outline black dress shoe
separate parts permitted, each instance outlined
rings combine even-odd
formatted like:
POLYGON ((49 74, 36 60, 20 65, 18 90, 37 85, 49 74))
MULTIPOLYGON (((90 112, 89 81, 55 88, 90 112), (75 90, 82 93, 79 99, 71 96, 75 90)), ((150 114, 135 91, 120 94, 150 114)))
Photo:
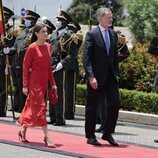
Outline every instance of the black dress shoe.
POLYGON ((101 144, 97 141, 98 140, 94 138, 91 138, 87 139, 87 144, 89 144, 97 146, 101 146, 101 144))
POLYGON ((57 122, 52 125, 56 126, 64 126, 65 124, 65 122, 57 122))
POLYGON ((108 141, 109 143, 110 144, 114 146, 120 146, 118 144, 114 139, 110 133, 109 135, 105 136, 103 134, 102 139, 108 141))
POLYGON ((154 142, 157 143, 158 143, 158 139, 155 139, 154 142))

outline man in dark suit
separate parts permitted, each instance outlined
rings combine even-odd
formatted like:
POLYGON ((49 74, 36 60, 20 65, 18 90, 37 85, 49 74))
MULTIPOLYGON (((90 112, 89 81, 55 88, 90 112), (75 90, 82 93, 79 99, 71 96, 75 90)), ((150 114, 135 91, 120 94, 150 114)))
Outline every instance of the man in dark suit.
MULTIPOLYGON (((130 54, 128 48, 126 44, 127 42, 125 36, 119 31, 117 31, 118 37, 118 50, 119 54, 118 55, 118 61, 121 62, 128 58, 130 54)), ((98 114, 97 115, 100 120, 101 124, 99 128, 94 131, 96 132, 101 132, 101 134, 104 130, 104 123, 106 119, 106 115, 107 107, 108 107, 107 103, 106 99, 107 100, 104 93, 103 93, 101 97, 100 95, 100 102, 98 108, 98 112, 97 110, 98 114)))
POLYGON ((104 92, 107 99, 108 104, 107 111, 107 117, 106 121, 104 125, 105 129, 103 133, 102 139, 107 141, 114 146, 118 146, 118 143, 114 139, 111 134, 115 132, 115 128, 118 116, 120 104, 119 92, 118 87, 119 72, 118 61, 118 53, 117 49, 118 39, 117 34, 114 30, 109 28, 112 24, 113 18, 112 12, 107 8, 100 8, 97 12, 97 17, 99 24, 97 27, 89 31, 86 36, 85 41, 83 53, 83 61, 86 75, 87 79, 87 88, 86 107, 85 124, 85 128, 87 143, 93 145, 101 145, 97 140, 95 135, 96 115, 98 104, 99 98, 104 92))

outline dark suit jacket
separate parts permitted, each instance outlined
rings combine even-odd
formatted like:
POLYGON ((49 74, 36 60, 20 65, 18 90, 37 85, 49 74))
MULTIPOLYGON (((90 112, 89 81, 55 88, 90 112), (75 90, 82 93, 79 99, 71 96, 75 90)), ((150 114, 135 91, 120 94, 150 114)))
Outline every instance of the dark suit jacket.
POLYGON ((109 55, 107 54, 106 47, 102 34, 98 25, 97 27, 91 30, 87 33, 84 45, 83 56, 83 60, 86 76, 87 78, 95 76, 94 77, 96 78, 99 85, 103 85, 106 82, 109 75, 110 74, 112 74, 118 83, 119 70, 118 65, 118 60, 117 43, 118 41, 117 34, 114 30, 110 29, 109 28, 110 42, 110 48, 109 55))

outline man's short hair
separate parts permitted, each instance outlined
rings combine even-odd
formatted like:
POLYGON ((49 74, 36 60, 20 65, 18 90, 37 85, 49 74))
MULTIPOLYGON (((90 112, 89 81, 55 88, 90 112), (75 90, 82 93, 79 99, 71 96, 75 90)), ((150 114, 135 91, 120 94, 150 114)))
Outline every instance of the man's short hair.
POLYGON ((97 11, 96 16, 97 14, 97 19, 98 19, 106 14, 104 13, 107 12, 111 12, 111 10, 110 9, 105 7, 106 8, 99 8, 97 11))

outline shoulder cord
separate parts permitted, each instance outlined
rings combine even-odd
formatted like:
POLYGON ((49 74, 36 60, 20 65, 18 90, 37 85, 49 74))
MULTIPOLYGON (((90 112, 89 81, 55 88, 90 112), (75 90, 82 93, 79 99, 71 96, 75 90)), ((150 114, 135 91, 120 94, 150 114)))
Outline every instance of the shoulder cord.
POLYGON ((68 40, 64 41, 63 35, 59 40, 61 51, 62 52, 64 52, 69 51, 71 43, 72 43, 74 34, 72 34, 68 40))

